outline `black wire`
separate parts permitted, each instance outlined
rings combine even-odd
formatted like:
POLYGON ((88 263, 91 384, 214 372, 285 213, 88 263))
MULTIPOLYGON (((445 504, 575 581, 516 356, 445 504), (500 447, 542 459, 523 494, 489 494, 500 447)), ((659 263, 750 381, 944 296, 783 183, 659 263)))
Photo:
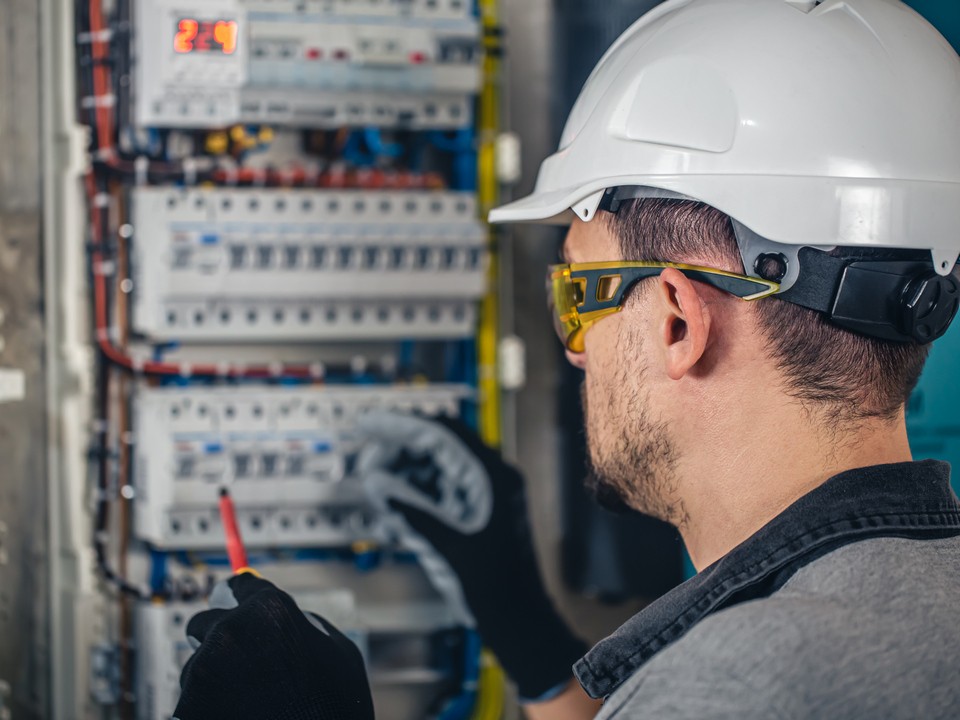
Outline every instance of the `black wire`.
MULTIPOLYGON (((78 116, 85 119, 87 124, 92 128, 96 128, 96 109, 94 105, 83 107, 83 101, 92 99, 94 93, 93 86, 93 68, 92 45, 88 42, 80 42, 79 37, 84 34, 90 34, 89 13, 89 2, 82 0, 78 0, 75 4, 75 26, 78 38, 76 43, 78 80, 77 87, 77 96, 75 100, 78 110, 78 116)), ((95 149, 97 141, 94 133, 91 138, 91 147, 95 149)))
MULTIPOLYGON (((91 456, 97 467, 96 479, 97 491, 93 541, 98 568, 103 578, 123 593, 140 598, 147 597, 142 591, 117 573, 110 565, 106 538, 109 520, 109 503, 110 457, 108 415, 109 403, 109 384, 111 373, 111 365, 101 351, 97 359, 94 396, 95 434, 91 456)), ((107 207, 91 207, 90 212, 100 213, 100 235, 107 235, 109 218, 107 207)), ((97 282, 93 266, 88 265, 90 288, 97 282)), ((96 312, 90 314, 93 322, 92 332, 98 332, 96 312)), ((102 180, 98 179, 96 189, 97 194, 105 191, 102 180)), ((106 302, 108 317, 105 327, 109 327, 109 302, 106 302)), ((103 242, 104 237, 90 239, 94 242, 103 242)))
POLYGON ((117 73, 113 74, 114 92, 117 102, 116 124, 119 135, 121 126, 125 128, 132 118, 131 110, 132 66, 132 47, 131 0, 119 0, 116 9, 116 17, 114 23, 114 41, 111 46, 117 73))

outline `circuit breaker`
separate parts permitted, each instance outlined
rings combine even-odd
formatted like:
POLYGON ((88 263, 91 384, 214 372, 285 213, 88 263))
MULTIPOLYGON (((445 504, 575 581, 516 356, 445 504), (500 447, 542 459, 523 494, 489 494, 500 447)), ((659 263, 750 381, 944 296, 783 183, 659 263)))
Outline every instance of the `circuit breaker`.
POLYGON ((471 336, 476 323, 475 304, 484 292, 488 260, 484 226, 478 221, 474 194, 462 192, 256 189, 229 188, 184 190, 146 187, 133 192, 135 329, 153 338, 183 341, 292 339, 451 338, 471 336))

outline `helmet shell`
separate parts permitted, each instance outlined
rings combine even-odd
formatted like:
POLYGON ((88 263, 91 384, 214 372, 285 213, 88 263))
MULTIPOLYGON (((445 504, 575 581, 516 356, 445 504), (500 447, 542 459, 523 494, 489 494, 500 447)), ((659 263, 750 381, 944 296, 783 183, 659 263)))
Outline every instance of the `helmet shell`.
POLYGON ((567 121, 558 151, 543 162, 532 195, 491 211, 490 222, 570 222, 574 213, 586 222, 593 218, 605 188, 643 185, 709 203, 772 243, 797 246, 867 246, 931 250, 938 272, 950 272, 960 253, 960 59, 946 40, 922 17, 898 0, 669 0, 642 17, 613 44, 590 75, 567 121))

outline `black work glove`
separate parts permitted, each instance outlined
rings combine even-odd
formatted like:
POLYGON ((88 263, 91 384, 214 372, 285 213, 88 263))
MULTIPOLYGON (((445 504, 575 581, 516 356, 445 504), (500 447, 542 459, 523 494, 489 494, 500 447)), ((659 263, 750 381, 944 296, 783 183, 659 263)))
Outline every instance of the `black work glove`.
POLYGON ((575 636, 557 612, 542 583, 530 531, 522 476, 462 423, 445 417, 434 420, 379 411, 359 418, 358 427, 365 442, 358 465, 368 487, 385 496, 388 506, 401 513, 411 528, 430 542, 456 572, 480 635, 518 687, 521 698, 533 701, 572 678, 572 665, 586 652, 587 646, 575 636))
POLYGON ((236 575, 215 589, 210 604, 221 606, 195 615, 186 626, 189 640, 200 645, 184 666, 180 681, 182 693, 174 715, 179 720, 236 720, 243 717, 258 720, 373 720, 374 712, 362 657, 356 646, 333 626, 314 615, 305 615, 287 593, 251 573, 236 575))

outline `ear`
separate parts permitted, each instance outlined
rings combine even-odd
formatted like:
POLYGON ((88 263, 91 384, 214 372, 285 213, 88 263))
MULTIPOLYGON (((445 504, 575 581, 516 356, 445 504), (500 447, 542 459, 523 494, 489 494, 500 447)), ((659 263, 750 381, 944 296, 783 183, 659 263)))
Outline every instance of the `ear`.
POLYGON ((675 381, 681 379, 703 358, 711 328, 711 318, 699 287, 675 268, 665 268, 658 277, 657 291, 660 302, 659 339, 662 345, 668 376, 675 381))

